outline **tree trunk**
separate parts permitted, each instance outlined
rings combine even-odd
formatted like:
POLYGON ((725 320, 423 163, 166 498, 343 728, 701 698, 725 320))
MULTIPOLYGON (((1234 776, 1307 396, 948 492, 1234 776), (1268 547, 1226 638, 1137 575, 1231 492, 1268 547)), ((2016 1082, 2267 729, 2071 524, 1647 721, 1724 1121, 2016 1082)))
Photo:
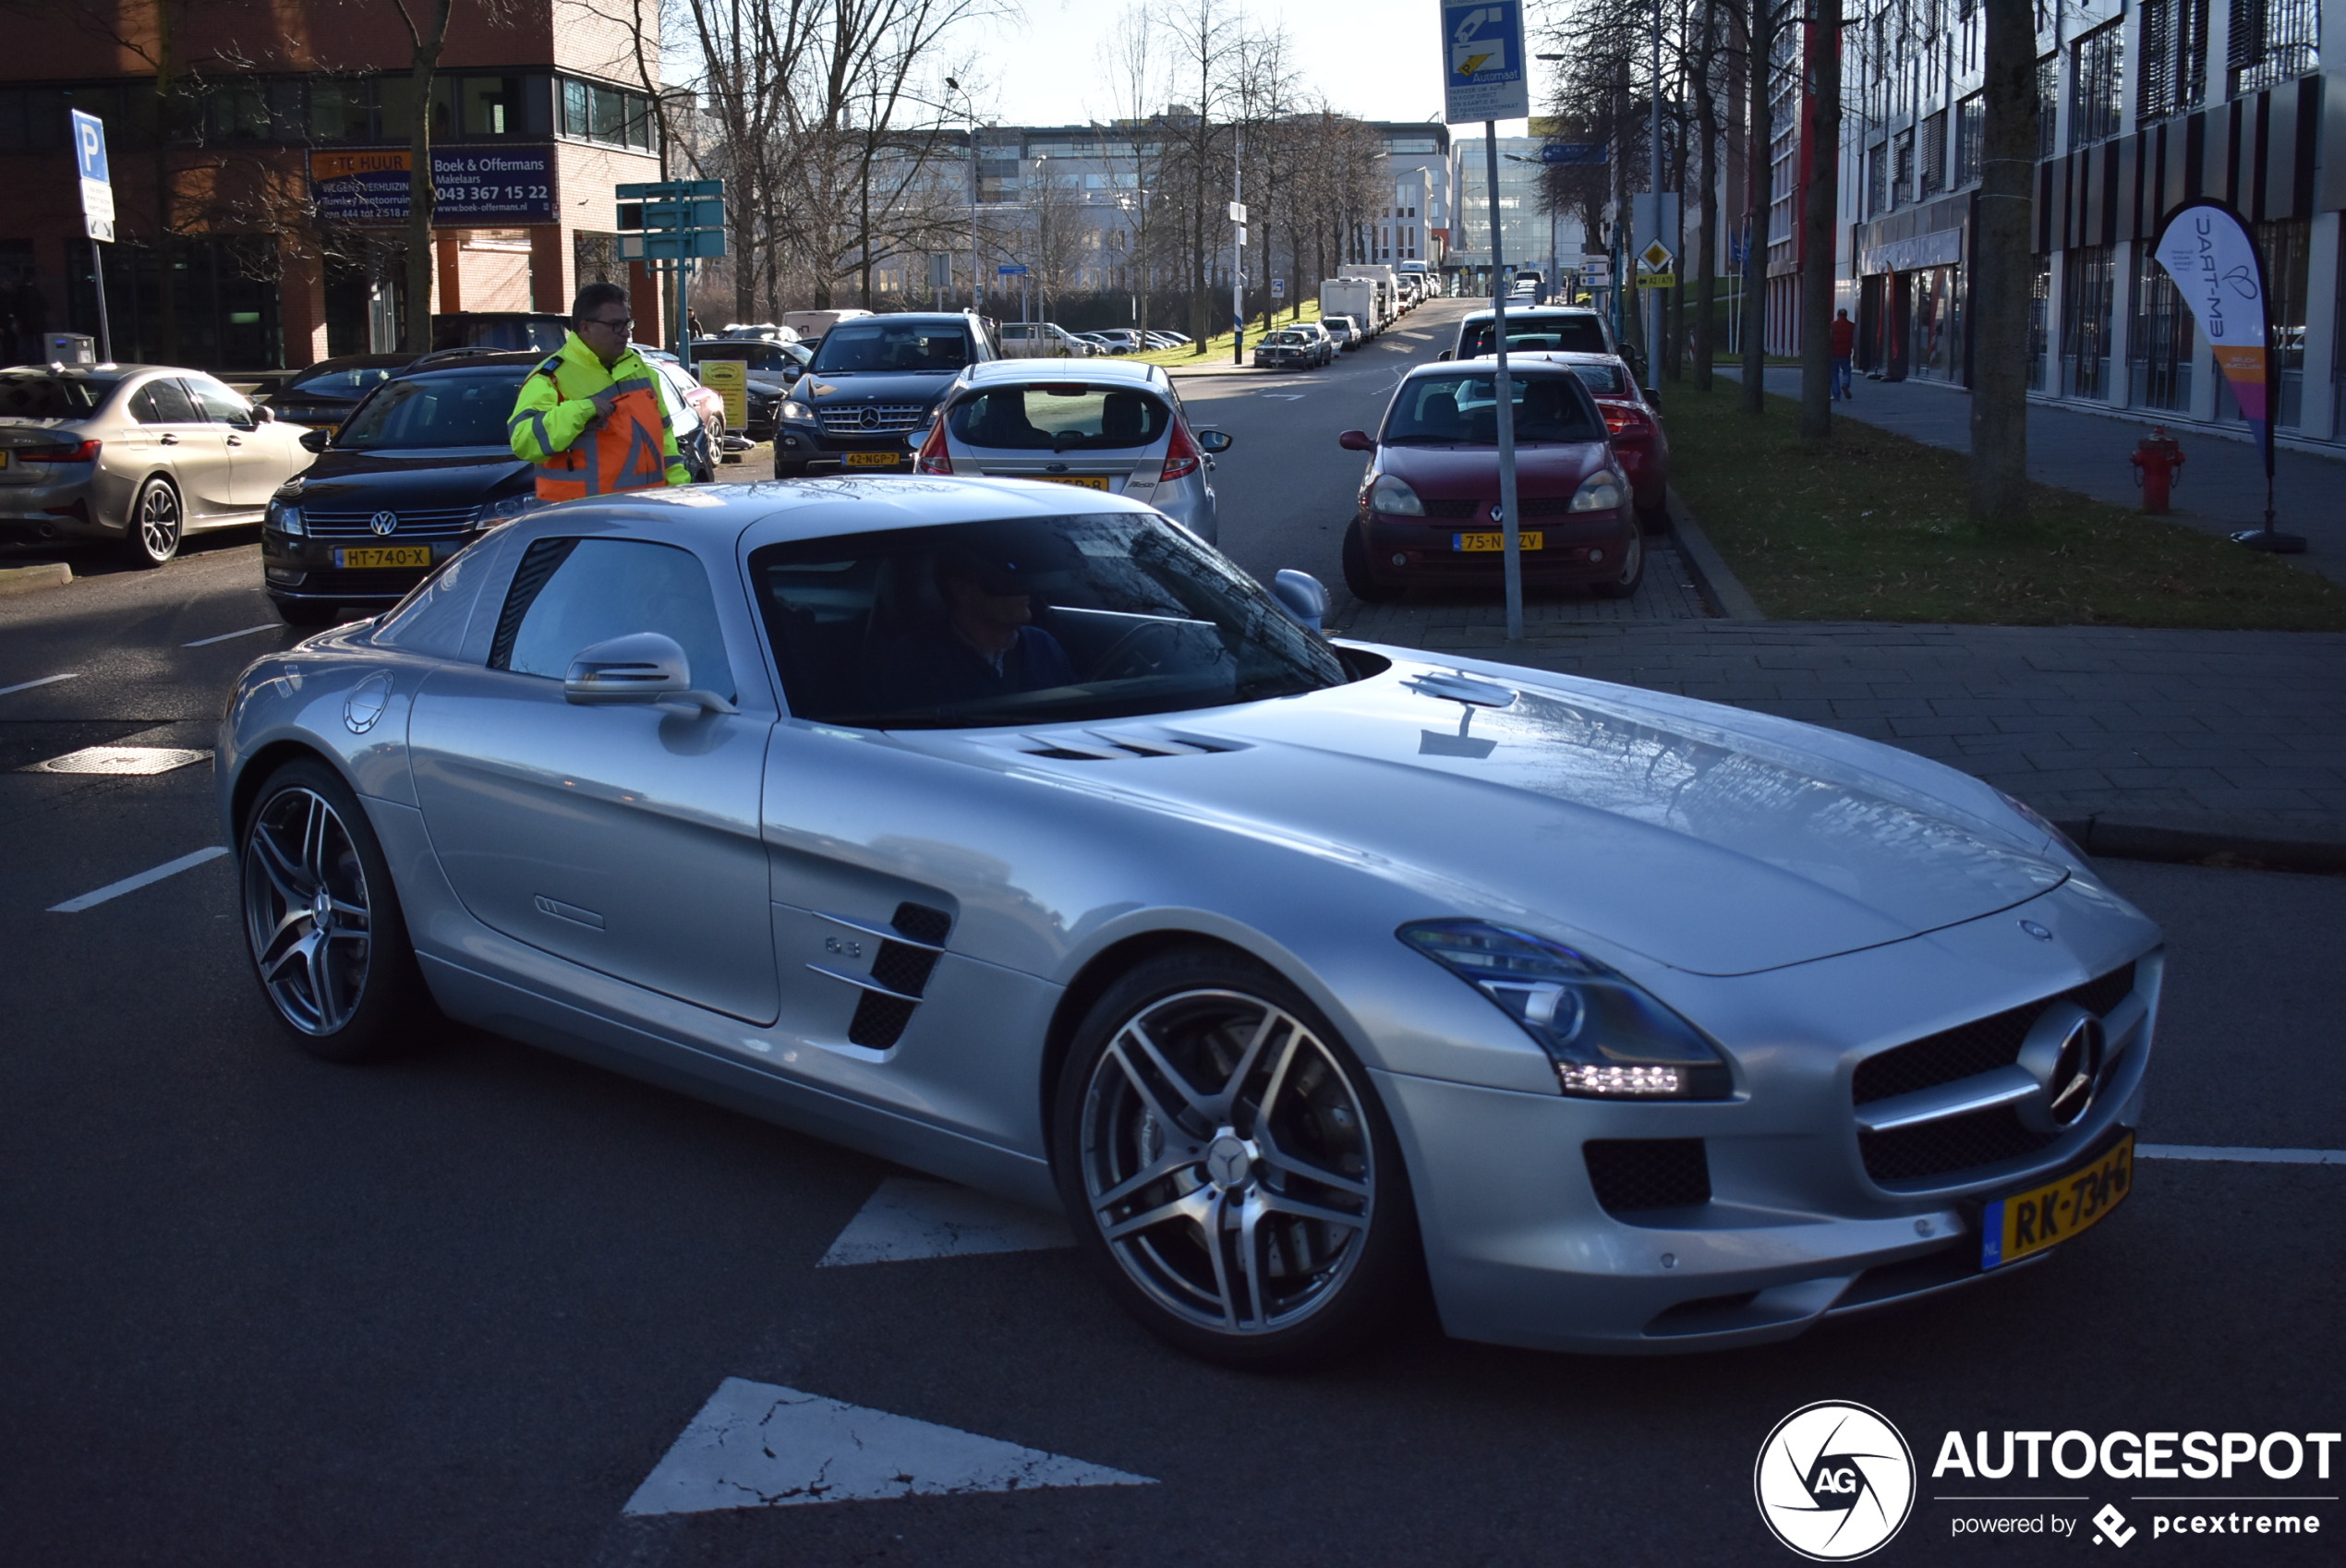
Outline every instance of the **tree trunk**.
POLYGON ((2028 319, 2034 271, 2030 236, 2032 188, 2039 140, 2035 21, 2030 0, 1985 0, 1983 176, 1977 199, 1977 262, 1971 291, 1972 332, 1969 516, 1974 527, 1991 537, 2024 534, 2029 526, 2026 433, 2028 319))
MULTIPOLYGON (((157 327, 152 356, 169 365, 181 362, 177 309, 175 185, 170 162, 176 120, 176 63, 172 6, 159 3, 153 8, 156 40, 154 193, 156 205, 157 327)), ((141 356, 117 355, 124 359, 141 356)))
POLYGON ((1776 29, 1775 0, 1747 0, 1750 8, 1747 31, 1748 54, 1747 223, 1742 321, 1743 406, 1747 415, 1761 416, 1765 407, 1765 306, 1769 223, 1772 192, 1771 159, 1772 133, 1771 85, 1776 29))
POLYGON ((1837 194, 1841 122, 1841 0, 1815 0, 1807 42, 1808 105, 1801 234, 1801 330, 1802 392, 1800 433, 1804 440, 1821 440, 1832 436, 1832 323, 1834 308, 1836 263, 1837 194))
POLYGON ((1713 362, 1717 350, 1715 320, 1718 277, 1717 227, 1720 220, 1718 151, 1722 142, 1713 71, 1716 67, 1719 0, 1704 0, 1701 41, 1693 82, 1702 176, 1698 198, 1698 244, 1695 289, 1696 315, 1693 338, 1693 380, 1698 390, 1708 394, 1713 385, 1713 362))
POLYGON ((420 28, 408 18, 414 49, 411 76, 414 120, 411 132, 410 213, 405 235, 406 320, 405 336, 406 351, 421 355, 432 349, 431 303, 434 265, 432 234, 437 195, 432 177, 430 119, 432 89, 449 23, 453 0, 429 0, 429 24, 420 28))

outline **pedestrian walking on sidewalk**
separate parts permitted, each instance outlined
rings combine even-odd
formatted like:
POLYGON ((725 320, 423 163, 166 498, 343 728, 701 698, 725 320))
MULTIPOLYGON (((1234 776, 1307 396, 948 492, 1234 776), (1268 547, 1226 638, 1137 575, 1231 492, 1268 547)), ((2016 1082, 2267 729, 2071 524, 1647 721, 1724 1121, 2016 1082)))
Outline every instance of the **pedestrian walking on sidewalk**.
POLYGON ((1830 398, 1853 400, 1853 365, 1856 328, 1845 309, 1838 310, 1830 329, 1832 362, 1830 398))

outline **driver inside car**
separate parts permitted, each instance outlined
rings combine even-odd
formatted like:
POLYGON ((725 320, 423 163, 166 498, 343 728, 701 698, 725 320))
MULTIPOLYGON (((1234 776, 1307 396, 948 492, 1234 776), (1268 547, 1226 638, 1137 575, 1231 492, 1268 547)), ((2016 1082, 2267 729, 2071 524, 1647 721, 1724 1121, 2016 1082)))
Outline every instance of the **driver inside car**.
POLYGON ((990 552, 955 551, 938 560, 934 573, 943 609, 942 623, 921 628, 897 646, 878 680, 884 704, 890 708, 927 708, 1073 684, 1079 678, 1062 645, 1047 631, 1034 624, 1034 587, 1030 573, 1016 561, 990 552))

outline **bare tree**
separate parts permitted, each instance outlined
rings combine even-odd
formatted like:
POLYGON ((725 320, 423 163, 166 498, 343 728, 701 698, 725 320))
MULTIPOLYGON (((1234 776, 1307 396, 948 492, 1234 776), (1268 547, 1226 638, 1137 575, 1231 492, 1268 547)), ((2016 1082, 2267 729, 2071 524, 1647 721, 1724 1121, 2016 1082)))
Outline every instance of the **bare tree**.
POLYGON ((1831 384, 1832 370, 1831 331, 1835 297, 1839 162, 1842 119, 1841 0, 1814 0, 1806 44, 1810 120, 1805 135, 1807 157, 1801 218, 1801 336, 1802 393, 1799 429, 1804 440, 1824 440, 1832 434, 1831 384))
POLYGON ((2030 243, 2031 190, 2039 142, 2035 20, 2031 0, 1985 0, 1983 173, 1977 201, 1977 268, 1971 290, 1972 332, 1969 516, 1974 527, 1991 537, 2019 535, 2029 527, 2026 411, 2029 339, 2028 314, 2034 270, 2030 243))
POLYGON ((1764 413, 1766 352, 1764 329, 1768 253, 1772 200, 1773 105, 1780 0, 1745 0, 1744 15, 1748 99, 1746 140, 1747 227, 1745 250, 1742 364, 1744 411, 1756 416, 1764 413))
POLYGON ((1184 283, 1191 297, 1191 332, 1200 356, 1211 332, 1210 288, 1212 254, 1221 225, 1213 221, 1214 195, 1227 186, 1227 137, 1215 117, 1229 98, 1228 66, 1236 41, 1221 0, 1181 0, 1178 9, 1170 9, 1160 18, 1181 92, 1195 87, 1196 103, 1169 111, 1166 119, 1168 139, 1178 160, 1178 177, 1185 187, 1184 216, 1187 250, 1184 283))
POLYGON ((1134 219, 1133 240, 1125 262, 1134 304, 1134 325, 1144 342, 1149 328, 1151 261, 1150 199, 1163 165, 1163 151, 1153 112, 1160 102, 1160 56, 1155 47, 1156 30, 1142 0, 1129 0, 1101 50, 1101 65, 1110 100, 1110 121, 1130 135, 1129 152, 1134 219))

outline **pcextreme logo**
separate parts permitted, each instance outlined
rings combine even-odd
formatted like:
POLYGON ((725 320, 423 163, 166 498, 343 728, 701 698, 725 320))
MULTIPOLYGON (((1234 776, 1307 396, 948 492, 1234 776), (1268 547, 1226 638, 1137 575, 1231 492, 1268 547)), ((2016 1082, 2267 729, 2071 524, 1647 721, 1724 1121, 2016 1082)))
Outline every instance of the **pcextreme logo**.
POLYGON ((1809 1561, 1838 1562, 1865 1557, 1893 1539, 1905 1522, 1916 1498, 1916 1465, 1904 1437, 1889 1420, 1866 1405, 1824 1400, 1800 1408, 1780 1421, 1762 1443, 1754 1474, 1755 1495, 1763 1522, 1785 1547, 1809 1561))

